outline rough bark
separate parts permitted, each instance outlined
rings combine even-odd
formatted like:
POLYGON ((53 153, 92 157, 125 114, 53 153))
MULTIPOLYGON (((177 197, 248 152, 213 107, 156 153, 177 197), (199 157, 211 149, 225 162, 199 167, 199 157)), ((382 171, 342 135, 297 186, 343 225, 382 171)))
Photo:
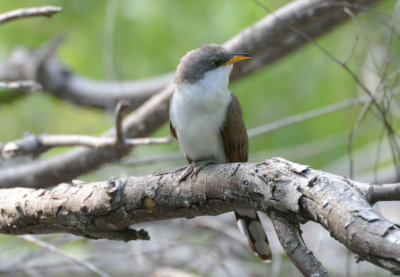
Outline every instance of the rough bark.
MULTIPOLYGON (((298 0, 280 9, 273 15, 268 16, 249 28, 240 33, 225 44, 229 49, 247 51, 260 57, 253 60, 251 64, 245 67, 238 66, 232 74, 232 79, 237 79, 272 63, 304 45, 308 41, 289 30, 281 21, 288 21, 298 29, 304 31, 310 38, 315 38, 343 22, 348 16, 343 10, 343 6, 355 6, 362 7, 378 2, 378 0, 357 0, 347 1, 325 0, 298 0), (276 20, 277 15, 281 20, 276 20)), ((113 146, 98 150, 79 148, 59 157, 13 168, 0 170, 0 187, 13 187, 17 186, 38 187, 48 187, 64 181, 69 181, 78 176, 93 170, 108 162, 119 159, 128 154, 132 148, 127 146, 113 146)), ((39 79, 47 91, 57 95, 71 96, 79 103, 80 99, 86 99, 84 105, 91 105, 89 98, 94 98, 98 100, 102 88, 106 87, 105 83, 84 79, 74 84, 86 83, 87 86, 78 87, 89 93, 85 96, 81 96, 76 86, 73 90, 69 80, 82 77, 76 76, 59 64, 55 63, 53 58, 49 58, 49 69, 40 59, 35 62, 29 63, 29 55, 16 55, 16 64, 10 61, 0 65, 0 79, 10 79, 4 76, 11 73, 12 79, 21 78, 22 73, 35 79, 39 79)), ((126 120, 124 133, 126 137, 139 137, 148 136, 163 125, 168 119, 168 108, 170 96, 173 90, 173 86, 168 86, 145 103, 126 120)), ((101 104, 105 108, 115 104, 122 96, 117 94, 114 98, 101 104)), ((133 105, 137 98, 138 91, 132 92, 129 99, 122 97, 133 105)), ((167 80, 163 85, 153 90, 148 96, 155 92, 161 87, 168 84, 167 80)), ((111 87, 107 87, 107 94, 110 94, 111 87)), ((142 89, 146 90, 148 86, 143 85, 142 89)), ((112 130, 108 135, 113 134, 112 130)))
MULTIPOLYGON (((0 232, 12 234, 66 232, 93 238, 104 238, 124 240, 137 239, 147 239, 147 234, 144 230, 137 231, 130 229, 130 225, 144 222, 181 217, 190 218, 203 215, 216 215, 242 208, 250 208, 269 213, 272 219, 283 247, 302 272, 307 268, 324 276, 329 275, 312 254, 304 255, 308 251, 296 226, 309 220, 319 223, 330 232, 332 236, 345 245, 361 259, 369 261, 396 274, 400 274, 400 226, 385 219, 371 207, 375 185, 351 181, 346 178, 316 170, 278 158, 273 158, 261 163, 241 163, 212 165, 205 168, 196 176, 191 176, 184 181, 178 182, 181 171, 140 177, 131 177, 93 183, 81 183, 77 185, 62 184, 49 189, 12 188, 0 190, 0 232), (295 238, 288 243, 287 237, 295 238), (309 267, 305 267, 305 263, 309 263, 309 267)), ((400 200, 400 184, 392 184, 391 188, 394 199, 400 200)))
POLYGON ((299 270, 306 276, 315 276, 326 277, 331 276, 313 254, 307 247, 302 238, 299 223, 295 220, 291 219, 287 214, 279 212, 279 211, 274 210, 269 212, 269 215, 272 221, 280 242, 284 249, 286 253, 299 270))

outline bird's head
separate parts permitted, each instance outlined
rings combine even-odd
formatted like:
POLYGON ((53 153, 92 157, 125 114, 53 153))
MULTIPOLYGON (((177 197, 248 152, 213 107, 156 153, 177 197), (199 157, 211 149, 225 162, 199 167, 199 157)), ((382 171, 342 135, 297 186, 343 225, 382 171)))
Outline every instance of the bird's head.
POLYGON ((192 50, 182 57, 181 61, 177 68, 175 79, 175 83, 179 84, 185 82, 194 83, 204 78, 206 74, 209 75, 214 75, 216 78, 229 80, 229 75, 232 69, 232 65, 236 62, 252 57, 248 54, 242 53, 230 53, 225 47, 215 44, 206 44, 199 48, 192 50))

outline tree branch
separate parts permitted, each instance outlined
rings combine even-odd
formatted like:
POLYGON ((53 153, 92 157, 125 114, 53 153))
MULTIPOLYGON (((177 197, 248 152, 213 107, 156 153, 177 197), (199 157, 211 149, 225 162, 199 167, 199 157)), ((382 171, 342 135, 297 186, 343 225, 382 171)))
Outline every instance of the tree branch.
POLYGON ((299 270, 306 276, 319 276, 324 277, 331 276, 313 254, 307 247, 304 242, 302 237, 298 221, 294 219, 288 220, 287 218, 287 214, 281 213, 278 211, 271 211, 269 214, 280 242, 284 249, 286 254, 287 254, 299 270))
POLYGON ((40 16, 50 17, 54 14, 62 11, 62 7, 50 6, 44 6, 40 7, 36 7, 19 9, 0 14, 0 24, 2 24, 13 20, 31 17, 40 16))
MULTIPOLYGON (((337 8, 337 1, 327 0, 298 0, 278 10, 275 16, 268 16, 244 31, 240 33, 225 44, 230 49, 250 52, 258 58, 251 60, 251 67, 236 67, 231 79, 237 79, 261 68, 281 58, 304 45, 308 41, 298 38, 274 19, 277 15, 283 20, 290 20, 290 23, 314 38, 343 22, 347 16, 342 8, 337 8), (273 52, 269 47, 270 45, 277 46, 273 52), (262 49, 268 52, 261 54, 262 49)), ((95 169, 107 162, 119 159, 130 153, 131 147, 125 146, 111 146, 100 150, 77 149, 59 157, 13 168, 0 170, 0 187, 27 186, 51 186, 61 182, 68 181, 80 175, 95 169)), ((30 71, 32 78, 40 74, 41 83, 46 90, 55 94, 59 93, 77 100, 92 104, 102 98, 102 95, 112 95, 112 101, 97 103, 104 107, 110 104, 113 108, 117 100, 127 98, 114 94, 115 90, 120 93, 121 84, 115 87, 115 83, 108 83, 112 87, 107 87, 106 83, 90 81, 66 71, 64 67, 56 63, 53 58, 50 66, 42 65, 40 72, 30 71), (77 87, 84 90, 87 94, 78 93, 77 87)), ((170 85, 154 96, 127 118, 124 123, 124 131, 125 137, 139 137, 148 136, 163 125, 168 119, 168 108, 170 96, 173 91, 173 85, 170 85)), ((0 78, 10 72, 16 73, 21 72, 21 67, 4 67, 7 63, 0 65, 0 78)), ((379 0, 353 0, 340 3, 347 4, 369 5, 379 0)), ((127 99, 131 106, 136 107, 138 102, 135 93, 128 93, 131 98, 127 99)), ((31 57, 20 55, 16 64, 26 64, 31 57)), ((113 130, 106 135, 116 134, 113 130)), ((149 90, 153 94, 158 89, 149 90)), ((164 82, 161 87, 165 86, 168 82, 164 82)), ((146 90, 149 86, 143 86, 146 90)))
POLYGON ((97 149, 119 145, 134 146, 143 145, 166 144, 172 143, 170 137, 158 138, 140 138, 126 139, 122 138, 118 139, 114 137, 99 137, 79 135, 50 135, 44 134, 37 136, 31 134, 19 140, 9 142, 0 147, 0 158, 7 159, 14 158, 18 156, 28 155, 37 156, 55 147, 78 146, 83 146, 97 149))
POLYGON ((0 82, 0 91, 3 90, 16 90, 24 92, 34 92, 38 91, 42 89, 42 86, 38 83, 34 81, 28 81, 30 80, 26 81, 16 81, 4 82, 0 82))
POLYGON ((0 232, 10 234, 69 232, 81 236, 124 240, 148 238, 144 230, 134 231, 128 226, 138 223, 166 219, 183 217, 190 218, 203 215, 216 215, 243 208, 249 208, 271 213, 275 227, 290 257, 296 261, 304 260, 303 268, 314 269, 321 274, 328 275, 310 252, 304 257, 300 257, 300 253, 307 253, 307 248, 302 242, 296 226, 287 219, 294 218, 296 223, 312 220, 320 224, 330 232, 332 236, 344 244, 362 260, 369 261, 396 274, 400 274, 400 227, 379 215, 366 200, 366 195, 353 184, 367 188, 374 185, 358 183, 336 175, 316 170, 278 158, 273 158, 261 163, 244 163, 209 165, 196 176, 191 176, 182 182, 178 181, 181 172, 158 174, 139 177, 130 177, 94 183, 80 183, 76 185, 62 184, 49 189, 41 189, 17 188, 0 190, 0 232), (296 239, 287 244, 282 234, 287 234, 296 239))
POLYGON ((115 133, 116 142, 120 143, 123 141, 124 137, 122 126, 123 117, 123 113, 125 112, 128 107, 128 103, 125 101, 119 101, 116 106, 115 111, 115 127, 116 135, 115 133))

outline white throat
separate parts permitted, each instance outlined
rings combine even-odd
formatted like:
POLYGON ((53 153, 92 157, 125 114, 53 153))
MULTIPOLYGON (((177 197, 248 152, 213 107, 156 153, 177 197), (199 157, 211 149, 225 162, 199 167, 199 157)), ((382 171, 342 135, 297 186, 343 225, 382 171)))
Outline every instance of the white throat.
POLYGON ((180 147, 186 156, 195 161, 210 159, 223 163, 227 161, 220 136, 220 129, 225 120, 227 108, 231 101, 231 96, 228 87, 230 73, 232 69, 232 65, 226 65, 216 69, 206 72, 201 80, 193 83, 184 82, 177 85, 171 100, 170 115, 170 119, 178 137, 180 147))

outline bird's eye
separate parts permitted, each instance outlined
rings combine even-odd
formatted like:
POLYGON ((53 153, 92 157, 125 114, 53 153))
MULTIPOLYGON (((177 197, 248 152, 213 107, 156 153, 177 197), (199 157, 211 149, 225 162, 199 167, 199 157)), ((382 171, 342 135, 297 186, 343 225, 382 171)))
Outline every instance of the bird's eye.
POLYGON ((221 65, 222 64, 222 60, 220 58, 216 58, 216 59, 212 61, 212 65, 216 66, 217 67, 221 65))

